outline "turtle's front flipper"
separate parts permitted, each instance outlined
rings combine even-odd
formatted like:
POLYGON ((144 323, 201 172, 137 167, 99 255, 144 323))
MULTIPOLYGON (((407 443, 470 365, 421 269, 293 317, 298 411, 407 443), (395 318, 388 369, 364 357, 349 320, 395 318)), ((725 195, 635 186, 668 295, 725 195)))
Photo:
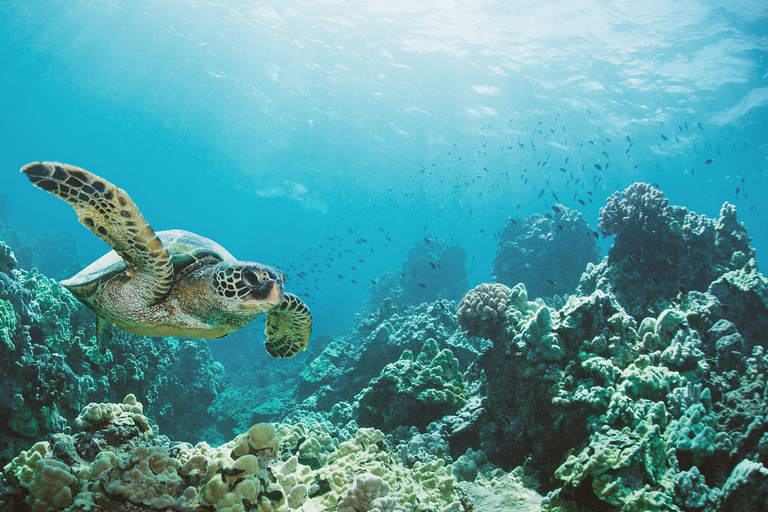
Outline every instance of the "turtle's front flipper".
POLYGON ((270 355, 280 358, 290 358, 307 347, 312 329, 312 316, 307 306, 297 296, 285 292, 283 302, 268 312, 265 332, 267 336, 265 343, 266 350, 270 355))
POLYGON ((173 267, 169 253, 126 192, 107 181, 85 170, 69 165, 52 162, 35 162, 24 166, 21 170, 34 185, 57 196, 73 206, 81 222, 114 249, 124 261, 127 267, 138 279, 132 280, 136 286, 132 291, 133 299, 145 306, 156 304, 166 296, 171 287, 173 279, 173 267))

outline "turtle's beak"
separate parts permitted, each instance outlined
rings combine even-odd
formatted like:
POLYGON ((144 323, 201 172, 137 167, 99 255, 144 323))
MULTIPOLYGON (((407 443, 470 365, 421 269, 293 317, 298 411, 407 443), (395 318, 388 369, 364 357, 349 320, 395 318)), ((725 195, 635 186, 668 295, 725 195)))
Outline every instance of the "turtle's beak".
POLYGON ((263 305, 275 306, 279 305, 283 300, 284 296, 284 292, 282 280, 270 279, 258 288, 252 288, 248 296, 249 300, 244 302, 245 307, 247 308, 249 303, 254 302, 258 303, 260 308, 265 306, 263 305))

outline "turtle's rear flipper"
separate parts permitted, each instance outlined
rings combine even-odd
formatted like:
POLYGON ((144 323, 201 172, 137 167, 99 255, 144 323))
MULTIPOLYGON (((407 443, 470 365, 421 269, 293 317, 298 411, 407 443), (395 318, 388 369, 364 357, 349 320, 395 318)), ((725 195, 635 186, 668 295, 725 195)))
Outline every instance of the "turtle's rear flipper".
POLYGON ((128 194, 111 183, 85 170, 69 165, 53 162, 36 162, 26 165, 21 169, 34 185, 57 196, 73 206, 81 222, 116 251, 128 268, 139 279, 132 279, 131 298, 137 300, 139 306, 155 305, 166 296, 172 285, 173 269, 170 255, 128 194))
POLYGON ((312 316, 307 306, 297 296, 285 292, 283 302, 268 312, 265 332, 267 336, 265 343, 266 350, 271 355, 278 358, 290 358, 307 347, 312 329, 312 316))

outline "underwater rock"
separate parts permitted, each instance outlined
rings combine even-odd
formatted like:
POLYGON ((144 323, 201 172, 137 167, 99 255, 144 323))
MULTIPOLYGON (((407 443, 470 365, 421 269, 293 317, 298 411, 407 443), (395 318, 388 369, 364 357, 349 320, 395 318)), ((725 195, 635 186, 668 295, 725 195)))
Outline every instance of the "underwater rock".
POLYGON ((424 303, 440 300, 456 301, 460 298, 468 287, 468 273, 465 263, 467 255, 464 249, 453 242, 443 240, 434 234, 430 234, 409 249, 401 271, 396 273, 390 271, 381 276, 371 288, 371 295, 367 308, 371 309, 377 307, 388 297, 397 306, 410 305, 414 306, 424 303))
POLYGON ((8 274, 10 270, 16 267, 18 263, 10 247, 4 243, 5 242, 0 241, 0 272, 8 274))
POLYGON ((749 353, 754 345, 759 344, 768 349, 768 341, 764 335, 768 330, 768 280, 759 272, 756 260, 750 259, 743 267, 723 274, 709 285, 708 293, 716 298, 725 311, 724 316, 739 326, 739 331, 745 342, 747 353, 749 353))
POLYGON ((722 489, 722 509, 729 511, 757 512, 764 510, 768 499, 768 469, 761 463, 743 459, 734 469, 722 489))
POLYGON ((551 215, 534 214, 519 222, 510 218, 501 231, 493 263, 492 273, 494 281, 511 286, 517 283, 524 283, 531 297, 549 297, 555 295, 572 293, 576 290, 582 273, 589 262, 596 263, 599 259, 599 250, 592 230, 580 212, 560 204, 556 204, 551 215))

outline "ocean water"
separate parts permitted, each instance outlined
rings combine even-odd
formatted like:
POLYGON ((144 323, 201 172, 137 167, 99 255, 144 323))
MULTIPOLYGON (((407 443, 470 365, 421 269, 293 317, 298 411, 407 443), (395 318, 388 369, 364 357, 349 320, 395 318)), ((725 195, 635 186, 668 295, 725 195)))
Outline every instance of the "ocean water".
MULTIPOLYGON (((0 2, 0 146, 9 214, 46 234, 64 229, 85 264, 108 249, 77 222, 68 205, 31 187, 17 169, 33 160, 57 160, 89 169, 128 191, 155 229, 183 228, 217 240, 238 258, 273 264, 287 272, 287 289, 305 297, 314 312, 316 333, 336 334, 350 327, 371 285, 386 269, 399 269, 409 247, 431 234, 455 242, 467 250, 471 286, 489 280, 497 234, 508 218, 547 212, 556 201, 581 211, 593 228, 607 196, 638 180, 655 183, 673 203, 715 218, 725 200, 736 205, 764 267, 768 243, 766 212, 768 137, 768 4, 762 1, 428 1, 208 2, 202 1, 13 0, 0 2)), ((604 255, 611 241, 601 240, 604 255)))
POLYGON ((768 261, 768 3, 764 1, 405 1, 0 0, 0 149, 4 170, 0 194, 0 240, 16 252, 17 268, 0 243, 0 511, 87 509, 93 499, 106 511, 156 505, 158 510, 232 507, 322 512, 356 499, 355 487, 384 485, 368 472, 386 477, 393 491, 381 510, 480 512, 523 510, 586 510, 763 511, 768 497, 767 281, 736 250, 748 251, 737 225, 717 232, 721 247, 706 247, 715 237, 713 223, 688 219, 681 239, 663 221, 655 225, 673 238, 668 245, 646 231, 624 226, 616 238, 598 233, 599 210, 613 194, 639 182, 652 183, 673 204, 717 220, 724 202, 734 204, 764 273, 768 261), (52 281, 66 279, 109 249, 78 222, 70 205, 32 186, 18 168, 43 159, 84 167, 128 191, 154 229, 185 229, 215 240, 239 259, 271 264, 287 274, 286 290, 299 295, 313 311, 314 331, 308 349, 291 359, 275 359, 263 352, 264 317, 222 340, 164 339, 113 333, 105 356, 96 351, 94 316, 52 281), (582 258, 598 261, 592 242, 613 260, 584 274, 577 294, 582 258), (571 243, 566 261, 546 233, 559 229, 571 243), (518 268, 526 250, 548 265, 518 268), (557 219, 544 229, 534 223, 544 214, 557 219), (528 301, 518 281, 528 281, 528 301))

